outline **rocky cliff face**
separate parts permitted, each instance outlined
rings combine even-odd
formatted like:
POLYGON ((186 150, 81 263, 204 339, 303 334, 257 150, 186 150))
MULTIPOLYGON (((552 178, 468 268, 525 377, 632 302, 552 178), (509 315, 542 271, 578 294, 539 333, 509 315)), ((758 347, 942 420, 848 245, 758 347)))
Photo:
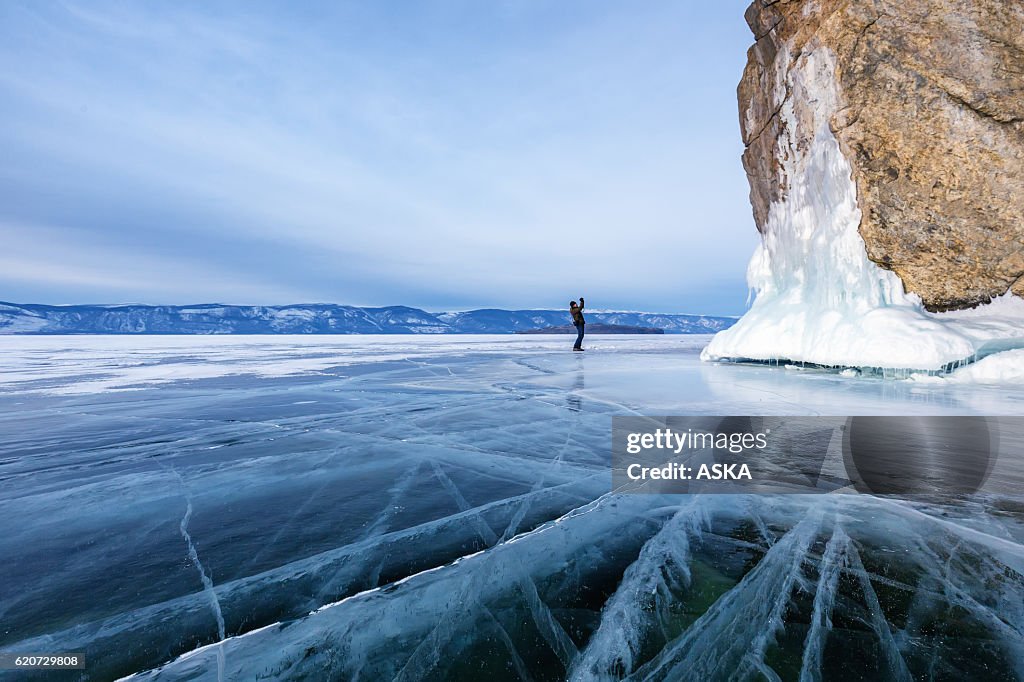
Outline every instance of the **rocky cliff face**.
POLYGON ((855 192, 857 230, 870 261, 897 274, 907 292, 918 295, 930 311, 969 307, 1010 291, 1024 297, 1024 3, 1020 0, 755 0, 745 15, 756 39, 738 90, 744 154, 756 224, 767 238, 775 212, 787 204, 790 215, 803 201, 794 192, 815 192, 810 155, 833 137, 848 165, 855 192))
POLYGON ((747 279, 757 295, 749 311, 732 327, 716 335, 702 353, 703 359, 779 361, 900 371, 945 371, 1010 347, 1024 347, 1024 300, 1004 293, 1024 294, 1024 4, 1017 0, 756 0, 746 14, 756 37, 739 89, 741 121, 754 215, 763 238, 750 262, 747 279))

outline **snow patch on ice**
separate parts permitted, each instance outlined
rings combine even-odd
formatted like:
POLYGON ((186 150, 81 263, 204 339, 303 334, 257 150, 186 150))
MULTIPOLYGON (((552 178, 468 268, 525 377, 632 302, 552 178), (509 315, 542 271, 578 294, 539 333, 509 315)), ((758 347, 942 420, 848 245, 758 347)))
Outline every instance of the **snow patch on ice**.
POLYGON ((975 363, 959 369, 944 377, 914 375, 909 379, 920 382, 988 384, 1009 384, 1018 385, 1024 381, 1024 349, 1016 349, 997 353, 984 358, 975 363))
MULTIPOLYGON (((421 360, 468 353, 493 355, 566 352, 570 343, 563 337, 540 335, 478 335, 463 334, 426 336, 372 335, 333 336, 317 335, 207 335, 139 336, 117 335, 33 336, 0 336, 0 393, 90 394, 225 377, 281 377, 337 373, 340 368, 386 362, 421 360)), ((588 356, 622 352, 694 352, 707 343, 705 335, 619 335, 588 341, 588 356)))
POLYGON ((783 159, 781 173, 789 185, 785 200, 771 204, 762 240, 748 266, 747 280, 757 296, 751 308, 736 325, 717 334, 701 355, 704 360, 792 361, 830 366, 939 370, 984 356, 993 341, 1011 341, 1011 345, 1024 346, 1024 301, 1009 296, 972 311, 936 315, 925 310, 919 297, 905 292, 900 278, 870 261, 858 230, 861 220, 851 168, 828 124, 839 103, 833 54, 822 47, 803 54, 788 76, 791 93, 779 113, 784 123, 777 157, 783 159), (794 107, 793 101, 818 101, 812 122, 801 118, 794 107), (808 133, 813 135, 809 149, 798 149, 797 140, 808 133))

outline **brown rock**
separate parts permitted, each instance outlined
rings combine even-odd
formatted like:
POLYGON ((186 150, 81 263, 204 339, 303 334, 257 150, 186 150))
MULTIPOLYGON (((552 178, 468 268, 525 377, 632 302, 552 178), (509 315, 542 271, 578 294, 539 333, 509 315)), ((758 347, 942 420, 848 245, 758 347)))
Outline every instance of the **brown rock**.
POLYGON ((751 201, 758 229, 765 231, 770 204, 784 200, 789 187, 780 156, 802 148, 799 136, 809 134, 805 125, 789 131, 778 111, 789 101, 799 117, 817 105, 794 88, 786 76, 804 51, 826 49, 832 53, 836 66, 834 78, 841 102, 830 114, 829 125, 852 168, 862 220, 859 229, 871 261, 898 274, 908 291, 918 294, 930 310, 970 307, 1010 290, 1024 296, 1024 2, 1017 0, 755 0, 745 14, 755 38, 738 91, 745 166, 751 189, 751 201))

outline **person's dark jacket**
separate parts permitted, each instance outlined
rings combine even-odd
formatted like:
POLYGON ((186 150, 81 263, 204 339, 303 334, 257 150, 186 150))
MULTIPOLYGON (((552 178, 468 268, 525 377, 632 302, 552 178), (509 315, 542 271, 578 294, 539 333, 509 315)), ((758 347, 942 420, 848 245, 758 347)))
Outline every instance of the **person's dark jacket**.
POLYGON ((583 314, 584 304, 584 300, 581 296, 578 306, 570 307, 570 312, 572 316, 574 326, 585 325, 585 320, 583 314))

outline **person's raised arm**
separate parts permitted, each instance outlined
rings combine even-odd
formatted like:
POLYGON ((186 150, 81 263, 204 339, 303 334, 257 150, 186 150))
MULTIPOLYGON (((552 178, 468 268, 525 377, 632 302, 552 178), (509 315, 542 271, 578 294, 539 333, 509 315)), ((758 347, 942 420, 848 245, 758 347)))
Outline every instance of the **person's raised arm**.
POLYGON ((584 307, 584 298, 581 296, 579 299, 579 309, 582 311, 584 307))

